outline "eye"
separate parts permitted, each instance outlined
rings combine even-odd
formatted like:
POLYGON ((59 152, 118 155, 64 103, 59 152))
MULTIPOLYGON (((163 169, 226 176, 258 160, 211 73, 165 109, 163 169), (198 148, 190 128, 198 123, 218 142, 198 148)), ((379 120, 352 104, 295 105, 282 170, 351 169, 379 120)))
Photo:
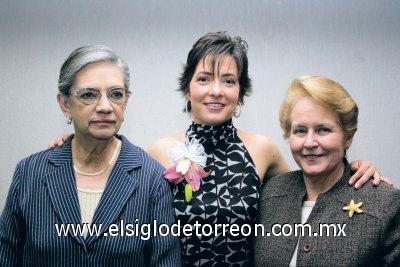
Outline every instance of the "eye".
POLYGON ((305 128, 294 128, 292 132, 296 135, 302 135, 307 133, 307 129, 305 128))
POLYGON ((87 89, 83 89, 77 92, 77 96, 81 99, 86 100, 92 100, 98 98, 100 92, 97 91, 89 88, 87 89))
POLYGON ((331 132, 331 129, 327 127, 320 127, 317 129, 317 133, 320 134, 326 134, 331 132))
POLYGON ((117 88, 119 89, 115 89, 111 90, 108 94, 110 98, 115 99, 122 99, 124 97, 124 93, 123 89, 117 88))
POLYGON ((197 79, 197 81, 201 84, 206 84, 210 81, 209 77, 208 77, 204 75, 200 75, 197 79))
POLYGON ((224 83, 228 85, 228 86, 232 86, 236 84, 236 80, 232 78, 228 78, 224 80, 224 83))
POLYGON ((83 94, 79 97, 81 98, 86 99, 91 99, 96 98, 95 94, 91 92, 88 92, 83 94))

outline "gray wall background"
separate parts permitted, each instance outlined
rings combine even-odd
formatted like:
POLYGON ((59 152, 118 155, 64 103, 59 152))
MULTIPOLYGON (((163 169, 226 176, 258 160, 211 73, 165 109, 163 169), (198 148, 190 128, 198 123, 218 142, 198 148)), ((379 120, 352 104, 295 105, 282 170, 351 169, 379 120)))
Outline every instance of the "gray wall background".
POLYGON ((333 1, 310 0, 298 1, 186 1, 119 1, 94 0, 80 1, 40 1, 0 0, 0 83, 1 87, 0 122, 0 211, 3 207, 14 169, 18 161, 32 153, 45 149, 48 142, 63 133, 71 131, 56 103, 57 79, 62 62, 73 49, 86 44, 105 44, 119 53, 131 66, 133 95, 126 112, 126 119, 121 132, 139 146, 147 147, 151 141, 171 133, 184 131, 190 122, 189 118, 181 112, 185 101, 176 93, 177 77, 192 45, 202 35, 211 31, 224 30, 244 38, 249 44, 250 73, 254 83, 254 93, 245 102, 241 117, 235 121, 237 126, 247 131, 264 134, 275 140, 293 169, 297 167, 291 157, 288 145, 283 139, 278 120, 278 110, 287 86, 294 77, 307 74, 323 75, 338 81, 349 91, 360 107, 359 129, 349 153, 351 159, 367 159, 373 161, 385 176, 390 176, 400 186, 398 159, 400 152, 399 100, 400 96, 400 1, 343 0, 333 1))

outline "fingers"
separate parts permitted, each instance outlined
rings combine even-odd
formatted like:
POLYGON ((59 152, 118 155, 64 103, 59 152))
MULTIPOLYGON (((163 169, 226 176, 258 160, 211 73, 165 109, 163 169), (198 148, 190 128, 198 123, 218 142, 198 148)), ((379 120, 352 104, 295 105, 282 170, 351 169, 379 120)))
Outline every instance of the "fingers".
POLYGON ((395 186, 394 185, 393 181, 389 178, 387 177, 381 176, 381 181, 391 186, 395 186))
POLYGON ((373 180, 373 186, 378 186, 382 181, 390 186, 394 186, 393 181, 389 178, 381 176, 376 166, 374 165, 369 161, 355 161, 351 163, 351 169, 356 172, 354 174, 350 179, 348 184, 353 185, 355 182, 355 188, 358 189, 362 187, 368 180, 372 178, 373 180))
POLYGON ((72 135, 73 134, 67 133, 62 136, 61 137, 62 141, 64 142, 68 140, 72 135))
POLYGON ((351 167, 352 171, 356 171, 355 172, 349 181, 349 184, 352 185, 358 181, 363 175, 371 164, 369 162, 365 162, 362 165, 360 161, 355 161, 351 163, 351 167))
MULTIPOLYGON (((358 171, 362 164, 361 165, 362 161, 357 160, 350 163, 351 169, 351 170, 355 172, 358 171)), ((365 162, 367 162, 366 160, 365 162)))
POLYGON ((378 186, 381 183, 382 179, 382 178, 379 172, 376 170, 373 174, 373 184, 374 186, 378 186))
POLYGON ((377 169, 371 162, 367 161, 355 161, 357 162, 353 162, 351 166, 352 170, 357 170, 355 174, 350 178, 349 184, 351 185, 355 183, 355 188, 358 189, 362 187, 369 179, 373 178, 373 185, 377 186, 378 185, 380 184, 381 180, 381 176, 378 171, 377 169))
POLYGON ((62 135, 63 136, 57 138, 48 144, 48 148, 53 148, 57 146, 60 147, 73 135, 71 134, 66 134, 62 135))
POLYGON ((374 184, 377 183, 376 185, 378 185, 380 182, 380 176, 378 172, 376 171, 374 166, 372 166, 366 170, 365 171, 364 173, 360 173, 360 177, 361 176, 355 183, 355 188, 358 189, 362 187, 371 177, 374 177, 374 184), (376 177, 377 180, 375 180, 375 175, 376 177))
POLYGON ((64 144, 64 140, 61 136, 61 138, 57 138, 56 141, 58 147, 62 146, 64 144))
POLYGON ((59 147, 63 145, 64 142, 60 137, 52 141, 48 144, 48 148, 53 148, 58 146, 59 147))
POLYGON ((53 141, 51 142, 47 145, 48 147, 49 148, 53 148, 57 145, 56 142, 57 141, 53 141))

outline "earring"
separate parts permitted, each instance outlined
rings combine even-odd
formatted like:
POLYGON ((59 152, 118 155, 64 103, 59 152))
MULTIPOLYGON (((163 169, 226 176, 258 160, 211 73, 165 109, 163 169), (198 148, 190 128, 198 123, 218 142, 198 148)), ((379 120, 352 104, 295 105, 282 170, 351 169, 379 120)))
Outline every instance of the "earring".
POLYGON ((237 106, 233 115, 236 119, 237 118, 241 115, 241 107, 242 105, 239 101, 237 105, 237 106))
POLYGON ((189 99, 186 100, 185 108, 185 112, 189 113, 191 109, 191 103, 189 99))
POLYGON ((72 122, 72 121, 71 117, 67 117, 66 120, 67 124, 71 124, 72 122))

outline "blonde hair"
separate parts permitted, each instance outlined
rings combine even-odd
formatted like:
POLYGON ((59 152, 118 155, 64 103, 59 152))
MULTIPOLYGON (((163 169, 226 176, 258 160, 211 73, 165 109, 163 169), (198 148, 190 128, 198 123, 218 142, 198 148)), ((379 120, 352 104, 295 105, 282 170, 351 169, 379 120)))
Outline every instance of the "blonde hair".
POLYGON ((284 132, 284 138, 288 138, 290 133, 291 125, 290 117, 292 109, 299 100, 305 97, 308 97, 327 108, 336 114, 338 121, 347 138, 353 137, 357 129, 359 107, 345 89, 338 83, 330 79, 319 76, 302 76, 293 80, 287 91, 280 108, 279 118, 281 127, 284 132))

